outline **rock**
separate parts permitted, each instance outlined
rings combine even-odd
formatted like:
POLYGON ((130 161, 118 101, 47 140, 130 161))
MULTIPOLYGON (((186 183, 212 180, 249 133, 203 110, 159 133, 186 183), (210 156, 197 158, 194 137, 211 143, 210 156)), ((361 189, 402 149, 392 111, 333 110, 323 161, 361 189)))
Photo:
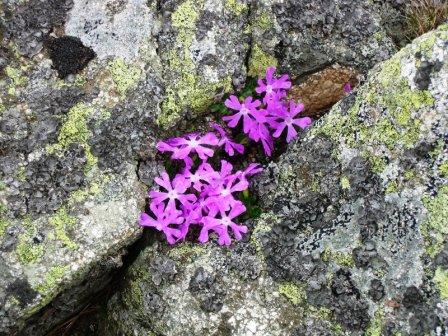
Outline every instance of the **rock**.
POLYGON ((353 89, 358 82, 357 78, 358 74, 356 70, 335 64, 311 75, 305 78, 302 82, 297 85, 294 85, 289 92, 292 99, 302 102, 305 106, 303 114, 314 118, 314 119, 323 114, 322 112, 330 108, 347 94, 344 89, 344 86, 349 83, 353 89))
POLYGON ((263 73, 266 65, 277 65, 293 77, 300 77, 323 69, 334 63, 357 68, 361 72, 365 72, 378 62, 389 58, 397 50, 390 36, 392 21, 396 27, 399 23, 391 20, 383 20, 386 14, 398 16, 398 10, 390 6, 385 6, 384 1, 342 0, 292 1, 261 0, 257 2, 253 7, 251 13, 253 25, 252 34, 253 42, 251 56, 249 63, 249 74, 256 75, 263 73))
MULTIPOLYGON (((306 8, 293 2, 218 0, 151 1, 141 0, 26 0, 4 0, 0 6, 0 271, 0 334, 41 335, 80 309, 87 300, 107 285, 114 270, 122 265, 122 256, 142 233, 136 222, 139 213, 143 208, 146 188, 163 168, 153 148, 156 140, 195 128, 204 123, 201 117, 212 103, 225 93, 245 85, 247 75, 256 76, 267 65, 276 63, 296 77, 314 70, 331 61, 329 57, 319 57, 323 51, 339 59, 342 66, 357 66, 363 72, 394 49, 377 19, 382 8, 375 4, 356 4, 352 21, 345 2, 330 13, 326 6, 313 8, 324 16, 336 15, 353 37, 342 36, 339 24, 331 24, 331 31, 321 32, 324 28, 320 22, 317 35, 312 34, 312 24, 307 26, 307 33, 303 34, 303 23, 295 13, 306 8), (297 59, 300 49, 308 50, 310 46, 320 46, 297 59), (373 36, 364 33, 366 28, 373 36), (301 35, 300 39, 288 38, 301 35)), ((219 276, 205 268, 211 287, 192 286, 195 298, 212 312, 223 313, 230 295, 219 276)), ((246 266, 242 267, 235 255, 232 260, 232 271, 248 279, 259 279, 262 275, 262 264, 258 257, 247 252, 246 266)), ((439 66, 428 58, 428 65, 419 74, 419 86, 431 85, 428 79, 439 66)), ((279 309, 271 318, 279 333, 283 332, 284 310, 278 297, 273 305, 279 309)), ((265 305, 257 297, 247 297, 254 302, 253 321, 247 324, 248 329, 255 330, 256 308, 265 305)), ((164 301, 158 293, 148 305, 157 312, 164 301)), ((369 253, 360 254, 360 260, 375 258, 369 253)), ((333 6, 341 1, 328 1, 323 3, 333 6)), ((409 165, 413 164, 413 156, 409 154, 409 165)))
POLYGON ((186 243, 173 247, 158 241, 145 249, 127 272, 122 290, 116 293, 108 303, 106 316, 101 325, 103 335, 163 334, 171 335, 395 335, 445 334, 448 323, 448 304, 446 251, 448 244, 448 234, 446 230, 448 198, 447 154, 448 62, 448 24, 419 38, 388 60, 375 67, 364 84, 335 106, 300 139, 295 141, 277 162, 272 162, 257 180, 256 189, 264 211, 260 218, 248 222, 250 237, 226 249, 211 243, 202 246, 186 243), (415 82, 423 62, 442 64, 431 69, 427 88, 422 90, 415 82))

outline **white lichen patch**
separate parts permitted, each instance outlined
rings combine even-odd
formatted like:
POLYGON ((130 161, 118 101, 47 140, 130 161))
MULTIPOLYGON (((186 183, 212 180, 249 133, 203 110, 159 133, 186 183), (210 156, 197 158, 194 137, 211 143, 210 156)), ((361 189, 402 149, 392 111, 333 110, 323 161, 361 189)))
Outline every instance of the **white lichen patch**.
POLYGON ((65 27, 67 35, 75 36, 80 38, 84 44, 92 48, 100 59, 104 59, 108 57, 121 57, 129 61, 133 60, 139 57, 139 50, 152 32, 155 18, 145 0, 139 0, 125 1, 123 6, 119 7, 113 5, 115 1, 111 0, 106 1, 100 0, 85 1, 81 0, 76 0, 70 13, 65 27))

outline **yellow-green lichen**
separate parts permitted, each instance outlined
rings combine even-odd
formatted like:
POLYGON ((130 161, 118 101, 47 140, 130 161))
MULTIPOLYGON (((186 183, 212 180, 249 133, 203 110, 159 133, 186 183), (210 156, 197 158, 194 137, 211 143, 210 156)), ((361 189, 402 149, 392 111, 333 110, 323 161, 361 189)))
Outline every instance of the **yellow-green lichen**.
POLYGON ((265 259, 264 258, 262 251, 263 246, 262 245, 260 237, 261 234, 271 231, 272 228, 275 223, 278 222, 278 218, 271 212, 266 213, 262 213, 255 226, 251 235, 250 241, 256 249, 258 255, 261 259, 265 259))
POLYGON ((379 71, 372 75, 372 79, 360 88, 355 101, 349 109, 343 110, 341 104, 336 105, 330 113, 311 131, 311 135, 324 134, 337 143, 342 143, 346 146, 360 150, 364 157, 369 158, 376 173, 381 173, 387 165, 385 159, 372 153, 371 148, 377 148, 382 145, 394 152, 398 148, 412 148, 422 136, 422 123, 420 109, 429 108, 434 104, 434 99, 429 91, 411 88, 407 78, 402 75, 402 62, 407 54, 412 52, 412 47, 407 47, 391 59, 383 63, 379 71))
POLYGON ((22 264, 28 264, 37 262, 41 259, 44 251, 42 244, 35 244, 32 240, 32 238, 27 235, 20 235, 19 238, 19 242, 16 248, 16 251, 19 259, 22 264))
POLYGON ((303 287, 291 282, 287 282, 280 284, 278 288, 279 293, 283 295, 291 301, 294 305, 298 305, 300 303, 305 299, 306 299, 306 293, 303 287))
POLYGON ((5 69, 5 74, 10 78, 11 82, 11 83, 8 87, 8 94, 13 95, 14 95, 16 91, 16 87, 24 86, 28 81, 27 77, 22 75, 22 70, 8 66, 5 69))
POLYGON ((9 222, 6 218, 6 216, 2 214, 0 216, 0 239, 3 236, 10 223, 9 222))
POLYGON ((189 242, 184 242, 180 244, 171 249, 170 250, 168 254, 171 258, 184 260, 191 261, 194 257, 204 253, 205 249, 203 246, 189 242))
POLYGON ((448 270, 444 270, 440 267, 439 266, 436 270, 433 280, 438 290, 439 290, 440 296, 443 299, 448 299, 448 270))
POLYGON ((178 6, 171 18, 173 26, 177 29, 176 43, 175 41, 176 48, 168 52, 165 58, 168 64, 167 70, 173 79, 166 89, 166 96, 162 106, 162 114, 158 117, 156 121, 159 126, 166 128, 174 125, 181 118, 181 113, 185 110, 190 109, 198 113, 204 112, 210 104, 212 104, 217 91, 229 92, 232 88, 232 81, 230 75, 215 82, 203 82, 200 77, 196 75, 196 68, 189 50, 195 34, 194 28, 203 4, 203 0, 187 0, 178 6))
POLYGON ((390 181, 387 186, 385 192, 386 194, 395 193, 398 191, 398 182, 395 180, 391 181, 390 181))
POLYGON ((321 257, 324 262, 328 262, 332 261, 341 266, 352 267, 355 265, 353 257, 351 253, 346 253, 339 251, 334 251, 329 248, 326 248, 322 253, 321 257))
POLYGON ((33 241, 33 237, 37 234, 37 228, 35 224, 29 218, 25 218, 22 223, 24 229, 23 233, 19 235, 18 244, 16 248, 16 252, 19 260, 23 265, 34 263, 41 259, 44 251, 44 248, 42 244, 36 243, 33 241))
POLYGON ((55 231, 56 238, 60 241, 66 246, 70 249, 75 249, 78 247, 77 244, 72 241, 67 235, 66 230, 74 227, 77 223, 77 218, 69 215, 65 207, 61 207, 56 213, 56 214, 49 219, 49 223, 54 227, 55 231))
POLYGON ((278 62, 276 58, 263 50, 258 44, 254 44, 252 48, 251 55, 250 54, 249 64, 248 75, 254 77, 260 77, 265 75, 266 68, 270 66, 277 66, 278 62))
POLYGON ((171 17, 172 25, 177 28, 182 29, 180 28, 187 29, 194 29, 197 20, 199 16, 199 9, 203 4, 203 0, 199 1, 192 0, 188 0, 180 4, 172 15, 171 17))
POLYGON ((274 24, 270 16, 267 12, 262 12, 258 17, 256 21, 255 19, 252 25, 254 28, 258 28, 263 31, 267 30, 273 27, 275 25, 274 24))
POLYGON ((448 176, 448 160, 444 162, 439 166, 439 168, 438 169, 442 177, 443 176, 445 177, 448 176))
POLYGON ((94 110, 83 103, 79 103, 70 109, 67 115, 67 117, 61 128, 58 138, 58 142, 55 144, 47 146, 47 150, 49 153, 60 152, 63 150, 68 148, 72 143, 80 143, 84 148, 87 162, 85 168, 86 172, 90 171, 97 163, 97 158, 92 154, 90 146, 87 143, 91 133, 87 125, 88 119, 92 114, 94 110))
POLYGON ((93 180, 90 182, 88 186, 82 189, 77 190, 71 193, 68 200, 68 207, 75 205, 75 204, 84 202, 91 195, 95 196, 100 194, 105 184, 110 180, 109 176, 100 174, 102 175, 95 175, 93 180))
POLYGON ((46 296, 54 292, 57 287, 61 284, 63 278, 69 269, 68 266, 54 266, 48 271, 43 283, 40 284, 36 286, 36 290, 43 295, 46 296))
POLYGON ((374 173, 378 174, 382 173, 385 169, 387 165, 386 159, 375 155, 369 155, 365 153, 365 154, 362 156, 367 157, 371 164, 372 168, 371 168, 374 173))
POLYGON ((365 332, 364 336, 381 336, 381 332, 383 327, 383 323, 385 312, 384 314, 384 309, 380 308, 378 308, 375 313, 373 318, 370 322, 369 326, 365 332))
POLYGON ((410 180, 412 180, 415 176, 415 172, 411 170, 408 170, 404 172, 404 178, 409 181, 410 180))
POLYGON ((128 65, 123 58, 117 58, 109 62, 108 67, 113 81, 115 86, 115 90, 123 97, 130 88, 135 87, 141 76, 142 71, 140 67, 133 65, 128 65))
POLYGON ((63 124, 60 132, 58 138, 58 146, 65 149, 72 143, 86 143, 90 136, 90 132, 87 125, 87 120, 89 116, 93 113, 93 109, 89 107, 82 103, 79 103, 70 109, 67 115, 67 119, 63 124))
POLYGON ((246 3, 241 3, 240 0, 226 0, 224 4, 224 7, 228 10, 232 12, 237 15, 240 15, 243 11, 247 10, 248 6, 246 3))
POLYGON ((429 256, 433 258, 441 251, 448 234, 448 185, 444 185, 439 191, 436 197, 427 197, 423 198, 423 202, 428 212, 428 216, 425 222, 422 224, 421 229, 422 234, 425 239, 426 246, 426 250, 429 256))
POLYGON ((345 190, 350 188, 350 184, 349 180, 346 176, 342 176, 340 180, 340 184, 342 189, 346 189, 345 190))

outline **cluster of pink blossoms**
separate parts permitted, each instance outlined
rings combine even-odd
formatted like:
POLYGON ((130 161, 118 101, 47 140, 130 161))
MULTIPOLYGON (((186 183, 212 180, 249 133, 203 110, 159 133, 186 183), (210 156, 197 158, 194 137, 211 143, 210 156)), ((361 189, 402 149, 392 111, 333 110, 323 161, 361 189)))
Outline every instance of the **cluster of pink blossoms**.
MULTIPOLYGON (((158 190, 151 190, 149 194, 151 215, 142 212, 139 225, 154 228, 164 233, 169 244, 173 244, 186 238, 191 225, 198 225, 200 229, 198 240, 202 243, 208 242, 210 233, 216 233, 219 245, 231 245, 231 235, 237 240, 241 240, 243 234, 247 232, 247 226, 236 223, 236 218, 246 211, 245 205, 235 196, 249 187, 248 177, 257 174, 262 170, 259 164, 251 163, 246 169, 234 171, 232 164, 225 160, 221 160, 220 169, 216 170, 208 161, 215 153, 216 149, 221 148, 230 156, 244 153, 244 146, 233 141, 225 130, 218 124, 212 122, 211 126, 213 130, 205 134, 193 133, 159 142, 156 147, 159 151, 170 154, 172 160, 182 160, 184 164, 182 170, 171 179, 165 171, 155 179, 155 183, 159 186, 158 190)), ((311 124, 310 118, 299 118, 295 117, 303 110, 303 104, 287 103, 283 100, 291 84, 286 74, 278 78, 274 77, 275 68, 268 68, 264 79, 259 80, 256 92, 264 95, 262 101, 247 97, 241 103, 235 95, 224 102, 228 108, 239 111, 235 115, 223 117, 231 128, 236 127, 240 119, 243 118, 243 130, 253 141, 262 142, 266 154, 271 155, 273 148, 273 137, 279 137, 287 127, 287 141, 290 142, 297 134, 294 125, 304 128, 311 124)))
POLYGON ((303 104, 297 104, 292 100, 288 102, 284 100, 291 85, 288 75, 283 75, 278 78, 274 77, 275 67, 268 67, 266 73, 266 78, 258 80, 258 85, 255 90, 259 94, 263 94, 262 101, 249 96, 241 103, 236 96, 231 96, 225 101, 225 105, 230 109, 238 111, 236 114, 223 117, 223 120, 228 122, 228 126, 232 128, 237 126, 241 118, 243 119, 243 131, 248 137, 256 142, 261 142, 266 155, 271 156, 273 149, 273 138, 277 138, 287 129, 286 140, 289 144, 297 135, 296 126, 302 129, 304 129, 310 125, 312 121, 309 117, 301 117, 297 116, 305 109, 303 104))

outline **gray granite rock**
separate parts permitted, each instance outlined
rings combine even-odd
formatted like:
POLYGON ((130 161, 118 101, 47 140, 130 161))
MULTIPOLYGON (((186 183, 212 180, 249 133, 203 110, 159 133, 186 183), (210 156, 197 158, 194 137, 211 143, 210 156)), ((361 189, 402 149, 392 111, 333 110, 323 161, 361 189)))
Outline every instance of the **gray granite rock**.
POLYGON ((260 218, 249 222, 250 233, 246 240, 225 248, 210 243, 204 246, 185 243, 174 247, 158 242, 146 248, 126 274, 123 288, 109 301, 101 332, 106 335, 328 335, 441 335, 448 333, 448 267, 446 255, 448 244, 447 218, 448 198, 448 118, 448 24, 419 38, 370 72, 366 83, 338 104, 300 139, 296 140, 276 162, 271 163, 257 180, 256 189, 264 211, 260 218))
MULTIPOLYGON (((355 13, 350 17, 345 1, 326 2, 335 12, 329 12, 326 6, 315 8, 318 17, 335 16, 339 21, 332 22, 328 31, 318 19, 319 31, 311 35, 312 28, 303 23, 311 17, 311 9, 289 2, 222 0, 151 1, 135 0, 72 0, 68 1, 6 0, 0 4, 0 268, 0 335, 21 331, 28 335, 44 334, 56 324, 80 308, 85 301, 108 283, 111 273, 122 264, 121 257, 142 233, 135 220, 144 206, 145 189, 162 168, 154 150, 154 144, 157 139, 195 128, 210 104, 225 93, 243 86, 248 75, 255 76, 268 65, 278 64, 296 77, 316 67, 315 60, 325 53, 341 62, 357 66, 364 71, 390 54, 394 49, 380 20, 383 9, 375 3, 357 4, 355 13), (298 50, 320 45, 303 56, 298 50), (343 21, 349 34, 343 35, 339 23, 343 21), (297 10, 306 12, 306 16, 296 16, 297 10)), ((212 311, 223 309, 225 296, 218 278, 204 268, 204 278, 218 288, 211 290, 192 284, 194 296, 212 311)), ((242 269, 236 258, 233 267, 245 277, 258 278, 262 268, 259 259, 248 255, 249 268, 242 269)), ((426 85, 428 71, 437 68, 430 65, 419 73, 422 85, 426 85)))

